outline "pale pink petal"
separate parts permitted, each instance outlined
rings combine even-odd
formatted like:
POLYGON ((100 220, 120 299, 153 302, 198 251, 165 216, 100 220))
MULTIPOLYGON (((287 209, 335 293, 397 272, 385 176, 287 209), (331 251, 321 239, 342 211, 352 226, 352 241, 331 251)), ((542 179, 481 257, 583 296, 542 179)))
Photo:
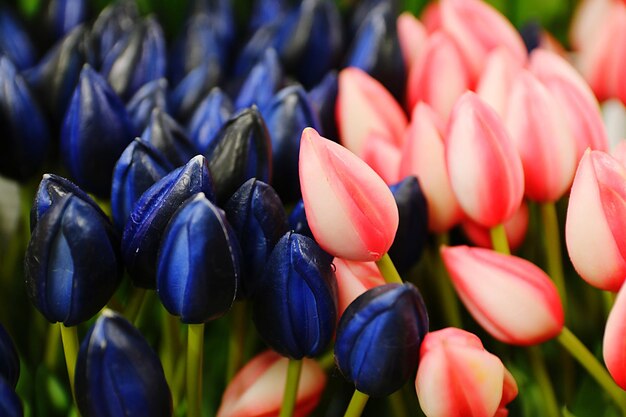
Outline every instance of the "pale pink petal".
POLYGON ((406 66, 407 72, 410 70, 411 64, 415 61, 416 57, 423 49, 427 38, 426 30, 423 24, 414 16, 409 12, 404 12, 397 18, 397 27, 398 37, 404 60, 406 66))
MULTIPOLYGON (((529 211, 527 203, 523 202, 513 217, 512 217, 504 223, 504 227, 508 242, 511 250, 515 250, 520 247, 524 241, 528 229, 529 219, 529 211)), ((481 226, 470 220, 466 220, 462 222, 462 228, 465 234, 475 245, 489 249, 493 248, 491 239, 490 230, 481 226)))
POLYGON ((393 184, 399 181, 398 170, 401 158, 401 151, 399 147, 388 138, 376 133, 372 133, 366 137, 362 150, 361 158, 365 162, 388 184, 393 184))
POLYGON ((614 146, 611 152, 611 156, 612 156, 619 162, 624 166, 626 167, 626 140, 621 140, 614 146))
POLYGON ((578 50, 586 49, 595 44, 595 40, 600 28, 604 25, 611 10, 612 4, 615 0, 582 0, 579 4, 574 14, 570 28, 570 38, 573 47, 578 50))
POLYGON ((603 357, 608 370, 615 381, 622 389, 626 390, 626 287, 623 286, 619 291, 606 323, 605 331, 603 341, 603 357))
POLYGON ((350 261, 339 258, 335 258, 333 262, 337 281, 338 295, 338 317, 340 317, 348 306, 355 299, 369 289, 386 284, 378 268, 374 262, 360 262, 350 261))
POLYGON ((478 83, 476 91, 483 101, 489 105, 503 118, 506 113, 506 109, 508 98, 509 89, 517 73, 521 68, 520 63, 514 59, 510 52, 506 48, 499 47, 489 54, 485 66, 478 83))
POLYGON ((426 29, 427 33, 431 34, 437 31, 442 27, 440 2, 429 2, 424 8, 421 15, 420 19, 423 23, 426 29))

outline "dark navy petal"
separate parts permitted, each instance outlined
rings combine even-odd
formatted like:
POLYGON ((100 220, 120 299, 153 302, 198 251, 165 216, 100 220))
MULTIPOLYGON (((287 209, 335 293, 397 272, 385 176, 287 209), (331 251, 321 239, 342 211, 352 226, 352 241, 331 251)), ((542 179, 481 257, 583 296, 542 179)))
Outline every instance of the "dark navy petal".
POLYGON ((117 42, 123 38, 132 30, 139 20, 139 12, 135 0, 116 0, 103 9, 93 24, 91 32, 91 43, 96 55, 98 68, 103 61, 105 57, 117 42))
POLYGON ((151 118, 152 112, 156 107, 165 110, 168 108, 167 94, 168 84, 166 79, 162 78, 147 83, 139 89, 127 103, 126 108, 134 128, 134 132, 138 135, 145 130, 149 123, 151 118))
POLYGON ((0 376, 0 415, 4 417, 23 417, 24 413, 22 404, 14 389, 9 382, 0 376))
POLYGON ((202 154, 205 154, 208 149, 222 127, 226 123, 233 113, 233 106, 230 99, 219 87, 215 87, 198 106, 193 115, 187 129, 191 140, 202 154))
POLYGON ((308 92, 308 97, 311 104, 317 113, 320 124, 322 136, 335 141, 339 141, 339 136, 336 121, 336 105, 338 90, 338 81, 337 72, 333 70, 326 74, 320 83, 308 92))
POLYGON ((525 45, 526 49, 529 54, 535 49, 541 47, 542 37, 542 33, 543 29, 540 23, 536 20, 528 20, 520 29, 520 34, 525 45))
POLYGON ((51 0, 47 8, 46 21, 50 33, 55 40, 60 39, 77 26, 85 22, 88 18, 88 4, 86 0, 51 0))
POLYGON ((221 70, 216 62, 208 61, 188 73, 186 77, 181 81, 170 95, 169 100, 170 110, 182 124, 187 123, 200 103, 218 83, 221 76, 221 70))
POLYGON ((295 232, 309 237, 313 239, 314 238, 307 221, 306 216, 304 204, 302 199, 296 203, 291 212, 288 218, 289 228, 295 232))
POLYGON ((251 69, 249 74, 243 83, 235 102, 235 108, 239 110, 243 108, 249 107, 254 104, 258 107, 264 107, 270 100, 275 93, 281 86, 283 75, 282 68, 275 50, 269 48, 264 54, 261 60, 251 69))
POLYGON ((8 384, 14 388, 16 387, 19 378, 20 368, 20 364, 18 354, 10 336, 2 325, 0 323, 0 379, 3 378, 8 384))
POLYGON ((162 153, 173 166, 178 167, 184 165, 193 157, 199 153, 188 137, 184 129, 170 116, 162 109, 157 107, 153 110, 150 121, 148 125, 142 134, 141 139, 149 143, 162 153))
POLYGON ((0 54, 4 54, 12 61, 19 70, 24 70, 33 66, 36 61, 36 52, 28 35, 22 24, 8 7, 0 6, 0 54))
POLYGON ((254 33, 241 50, 237 58, 233 75, 236 77, 245 77, 251 70, 262 58, 266 51, 274 45, 276 36, 281 23, 278 20, 261 27, 254 33))
POLYGON ((250 19, 248 24, 251 33, 255 32, 260 28, 266 25, 283 19, 288 10, 288 1, 284 0, 254 0, 250 19))

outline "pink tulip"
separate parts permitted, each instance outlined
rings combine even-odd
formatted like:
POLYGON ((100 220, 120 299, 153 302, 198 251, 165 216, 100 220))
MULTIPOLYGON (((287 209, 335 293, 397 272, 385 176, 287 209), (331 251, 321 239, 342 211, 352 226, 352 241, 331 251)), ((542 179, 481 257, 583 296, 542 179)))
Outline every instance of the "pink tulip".
POLYGON ((505 120, 506 127, 521 156, 525 179, 525 194, 532 200, 540 202, 555 202, 569 189, 576 169, 576 145, 559 104, 549 91, 527 70, 521 70, 517 75, 511 87, 505 120))
POLYGON ((626 276, 626 168, 605 152, 588 150, 580 161, 572 187, 566 218, 565 235, 568 252, 573 265, 580 276, 590 284, 603 290, 618 291, 626 276))
POLYGON ((415 61, 417 55, 422 51, 427 38, 427 33, 423 24, 414 16, 409 12, 403 12, 397 19, 397 27, 398 37, 404 60, 408 74, 412 63, 415 61))
POLYGON ((422 190, 428 202, 428 212, 429 230, 437 233, 446 232, 459 222, 463 215, 451 185, 446 166, 444 144, 441 133, 443 129, 441 121, 437 115, 426 103, 420 102, 414 109, 411 122, 407 131, 405 142, 402 151, 398 178, 404 178, 410 175, 418 177, 422 186, 422 190))
POLYGON ((612 5, 617 0, 582 0, 579 4, 574 14, 570 28, 570 38, 572 46, 577 50, 583 50, 588 48, 596 42, 596 37, 600 31, 599 29, 604 25, 611 12, 612 5))
POLYGON ((456 100, 469 88, 469 76, 466 64, 456 43, 451 36, 444 32, 440 31, 429 36, 424 46, 422 53, 418 55, 411 67, 407 83, 407 101, 409 109, 413 109, 420 100, 429 104, 443 119, 447 120, 456 100))
POLYGON ((404 112, 401 107, 383 85, 363 71, 357 68, 350 67, 344 69, 339 73, 338 82, 338 93, 336 109, 337 122, 341 143, 355 154, 361 156, 362 147, 367 136, 374 133, 390 138, 400 145, 405 128, 408 122, 404 112))
POLYGON ((551 339, 560 333, 564 324, 564 313, 557 289, 548 276, 534 264, 519 257, 501 254, 487 249, 464 246, 442 248, 441 252, 443 260, 459 296, 476 321, 494 337, 505 343, 517 345, 534 345, 551 339))
MULTIPOLYGON (((273 417, 278 415, 281 408, 287 372, 288 358, 284 357, 273 351, 268 350, 256 356, 242 368, 228 386, 223 395, 220 408, 217 413, 217 417, 273 417)), ((326 375, 315 360, 304 358, 295 407, 293 416, 304 417, 310 414, 318 404, 326 383, 326 375)))
POLYGON ((389 139, 375 133, 368 136, 365 140, 362 150, 362 160, 368 164, 387 184, 393 184, 399 181, 398 168, 401 158, 401 150, 389 139))
POLYGON ((385 284, 385 281, 378 268, 374 262, 360 262, 350 261, 339 258, 333 260, 337 282, 338 294, 338 319, 342 315, 346 308, 359 296, 369 289, 385 284))
POLYGON ((483 101, 494 109, 501 118, 506 114, 506 109, 510 87, 521 68, 520 63, 514 59, 510 52, 506 48, 499 47, 489 54, 485 66, 478 83, 476 91, 483 101))
POLYGON ((622 389, 626 390, 626 293, 626 287, 623 286, 619 291, 606 323, 605 331, 603 341, 603 355, 605 363, 609 372, 615 381, 622 389))
POLYGON ((421 15, 420 19, 423 23, 426 30, 428 34, 432 34, 442 28, 441 13, 441 8, 439 2, 428 2, 424 8, 421 15))
MULTIPOLYGON (((504 227, 510 249, 514 250, 520 247, 524 241, 527 232, 529 221, 529 212, 528 205, 523 202, 513 217, 504 223, 504 227)), ((465 220, 461 225, 464 233, 475 245, 489 249, 493 249, 490 230, 475 223, 470 220, 465 220)))
POLYGON ((368 165, 345 148, 338 144, 322 137, 313 128, 306 128, 302 133, 299 162, 299 176, 307 220, 314 237, 323 249, 334 256, 357 261, 374 261, 379 259, 386 253, 393 242, 398 225, 399 215, 395 200, 388 186, 368 165))
POLYGON ((611 152, 611 156, 612 156, 619 162, 624 166, 626 167, 626 140, 621 140, 614 146, 611 152))
POLYGON ((495 111, 483 102, 475 93, 467 92, 460 98, 455 106, 449 122, 447 136, 445 143, 447 168, 453 190, 463 210, 469 218, 485 227, 491 228, 508 220, 517 210, 522 201, 524 190, 524 175, 519 154, 495 111))
POLYGON ((415 384, 416 390, 421 407, 427 417, 482 417, 507 416, 506 405, 517 396, 517 383, 498 357, 485 350, 479 338, 473 334, 457 328, 446 328, 426 334, 420 350, 420 361, 415 384))

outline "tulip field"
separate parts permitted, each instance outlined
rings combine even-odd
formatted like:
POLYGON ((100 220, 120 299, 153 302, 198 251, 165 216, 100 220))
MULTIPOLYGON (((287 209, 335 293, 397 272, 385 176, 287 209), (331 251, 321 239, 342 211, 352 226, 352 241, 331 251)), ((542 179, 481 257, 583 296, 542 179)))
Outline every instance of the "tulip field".
POLYGON ((626 417, 626 77, 626 2, 617 0, 199 0, 0 0, 0 417, 626 417))

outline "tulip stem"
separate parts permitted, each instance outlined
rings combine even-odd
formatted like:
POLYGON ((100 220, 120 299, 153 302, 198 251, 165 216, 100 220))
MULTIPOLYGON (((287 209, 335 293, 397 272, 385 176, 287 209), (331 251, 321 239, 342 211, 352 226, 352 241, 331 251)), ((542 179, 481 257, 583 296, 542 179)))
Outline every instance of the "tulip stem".
POLYGON ((355 390, 344 416, 345 417, 359 417, 362 413, 369 398, 369 396, 355 389, 355 390))
POLYGON ((74 326, 67 327, 60 322, 58 324, 60 329, 65 358, 72 395, 75 399, 74 381, 76 364, 79 346, 76 327, 74 326))
POLYGON ((538 346, 530 346, 528 349, 528 353, 534 375, 539 385, 542 394, 544 398, 546 415, 552 417, 559 417, 560 413, 553 386, 548 374, 542 354, 538 346))
POLYGON ((440 272, 435 278, 442 301, 442 308, 448 324, 453 327, 462 328, 462 320, 457 296, 449 277, 440 252, 440 247, 448 245, 449 241, 447 233, 442 233, 437 235, 437 253, 435 254, 437 267, 440 272))
POLYGON ((188 411, 187 415, 190 417, 201 417, 201 404, 203 357, 204 349, 204 323, 199 324, 188 324, 188 346, 186 378, 187 406, 188 411))
POLYGON ((124 312, 124 316, 136 327, 140 311, 146 297, 146 290, 142 288, 133 287, 132 291, 129 297, 129 299, 124 312))
POLYGON ((612 378, 604 367, 590 351, 586 347, 567 327, 563 327, 562 331, 557 338, 559 342, 589 373, 597 382, 613 399, 619 407, 626 417, 626 394, 615 383, 612 378))
POLYGON ((542 219, 544 230, 544 241, 547 259, 547 264, 548 274, 554 282, 558 290, 564 310, 565 310, 567 297, 562 262, 562 255, 558 220, 555 205, 554 203, 545 203, 540 205, 542 219))
POLYGON ((490 229, 490 233, 493 249, 497 252, 504 254, 510 254, 510 250, 508 241, 505 230, 503 224, 499 224, 490 229))
POLYGON ((60 338, 60 334, 59 333, 60 329, 58 325, 50 325, 48 329, 47 341, 46 342, 45 363, 49 371, 56 369, 58 351, 60 338))
POLYGON ((317 362, 320 367, 325 371, 329 371, 335 367, 334 349, 332 349, 317 359, 317 362))
POLYGON ((228 359, 226 377, 226 383, 228 384, 232 379, 241 366, 246 336, 247 319, 246 305, 244 301, 238 301, 240 302, 235 302, 232 308, 232 323, 230 331, 228 354, 228 359))
POLYGON ((376 264, 387 284, 388 283, 397 283, 402 284, 403 282, 392 261, 387 252, 380 259, 376 261, 376 264))
POLYGON ((284 392, 283 401, 279 417, 292 417, 295 408, 297 397, 297 393, 299 384, 303 361, 290 358, 288 365, 286 383, 284 392))

